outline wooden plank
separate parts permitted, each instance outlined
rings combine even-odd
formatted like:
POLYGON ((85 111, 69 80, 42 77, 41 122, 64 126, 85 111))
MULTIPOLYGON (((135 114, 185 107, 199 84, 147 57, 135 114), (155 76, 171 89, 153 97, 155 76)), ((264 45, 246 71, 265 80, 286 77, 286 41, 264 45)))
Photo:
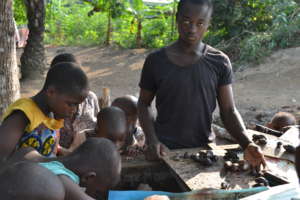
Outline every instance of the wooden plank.
POLYGON ((158 166, 163 164, 165 164, 160 161, 150 161, 146 160, 144 155, 139 155, 131 159, 129 159, 125 156, 122 156, 122 167, 123 169, 128 168, 133 168, 137 169, 142 168, 146 168, 158 166))
POLYGON ((222 145, 217 145, 214 143, 209 143, 208 146, 213 150, 223 150, 236 149, 240 148, 240 145, 236 144, 222 145))
MULTIPOLYGON (((226 172, 223 167, 224 163, 223 157, 226 151, 222 150, 226 145, 218 150, 213 150, 214 154, 219 157, 218 162, 212 166, 208 167, 203 166, 196 162, 188 158, 188 159, 183 158, 183 156, 186 152, 190 154, 198 152, 204 148, 200 148, 172 150, 167 157, 164 158, 164 160, 171 170, 184 190, 185 191, 198 190, 208 188, 221 189, 221 183, 225 181, 229 184, 229 189, 243 189, 253 187, 251 186, 255 184, 254 177, 250 175, 250 171, 242 172, 226 172)), ((269 166, 269 173, 272 173, 280 178, 293 182, 297 181, 297 176, 294 165, 293 163, 287 160, 266 156, 267 165, 269 166)), ((241 158, 243 157, 242 152, 239 156, 241 158)))
POLYGON ((291 144, 292 146, 296 147, 298 146, 300 142, 299 133, 299 128, 297 127, 291 127, 290 129, 285 132, 281 137, 280 135, 280 139, 286 142, 291 144))
POLYGON ((264 155, 277 158, 284 159, 294 162, 295 162, 295 157, 293 154, 286 152, 283 146, 280 148, 276 148, 278 142, 282 142, 284 144, 290 144, 289 142, 281 139, 281 138, 271 135, 267 134, 252 130, 248 129, 250 130, 247 130, 248 135, 252 140, 252 135, 256 134, 263 135, 267 138, 267 143, 265 146, 261 146, 264 155))

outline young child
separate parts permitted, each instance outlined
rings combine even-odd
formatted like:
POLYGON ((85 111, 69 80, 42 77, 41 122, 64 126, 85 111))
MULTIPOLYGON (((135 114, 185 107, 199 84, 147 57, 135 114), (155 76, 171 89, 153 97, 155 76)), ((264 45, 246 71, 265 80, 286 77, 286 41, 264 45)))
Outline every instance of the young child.
POLYGON ((76 63, 80 65, 81 65, 80 61, 76 59, 76 58, 73 54, 69 53, 63 53, 56 55, 51 62, 50 67, 52 67, 57 64, 63 62, 71 62, 76 63))
MULTIPOLYGON (((96 124, 97 119, 97 115, 100 110, 99 107, 97 96, 93 91, 89 91, 87 96, 83 102, 79 104, 75 114, 71 117, 64 120, 64 127, 60 131, 60 135, 59 142, 60 146, 58 146, 58 153, 62 155, 66 155, 66 152, 70 151, 70 147, 74 140, 74 136, 83 130, 88 129, 94 129, 96 124)), ((52 61, 50 67, 52 67, 58 63, 65 62, 71 62, 75 63, 80 64, 80 63, 73 54, 67 53, 63 53, 56 56, 52 61)))
POLYGON ((60 63, 52 67, 52 68, 48 71, 44 85, 41 91, 31 98, 23 98, 18 100, 9 106, 3 117, 3 121, 0 127, 0 158, 6 160, 16 149, 29 146, 35 148, 38 152, 44 156, 51 156, 54 149, 57 130, 63 127, 63 119, 70 117, 74 114, 78 105, 86 98, 89 90, 87 77, 77 64, 73 63, 60 63), (54 118, 50 117, 51 112, 54 114, 54 118))
POLYGON ((139 151, 143 150, 145 143, 145 137, 143 132, 141 128, 137 124, 138 119, 137 116, 137 98, 133 96, 129 95, 128 95, 121 97, 117 98, 112 102, 112 106, 118 107, 122 109, 125 112, 127 123, 128 132, 126 138, 125 142, 124 149, 129 154, 133 154, 139 151))
POLYGON ((99 112, 97 116, 97 124, 94 130, 85 130, 75 136, 73 145, 71 147, 72 150, 76 149, 82 142, 86 140, 87 137, 95 137, 106 138, 112 141, 116 145, 119 150, 124 146, 127 131, 125 114, 120 108, 114 107, 106 107, 99 112))
POLYGON ((296 120, 295 116, 290 113, 284 112, 279 112, 275 114, 272 119, 267 125, 268 128, 278 131, 285 132, 287 127, 291 126, 296 125, 296 120))
POLYGON ((97 197, 98 193, 102 193, 115 186, 120 181, 121 165, 121 158, 113 143, 107 139, 101 138, 89 138, 79 147, 74 152, 67 156, 59 158, 52 159, 52 161, 40 163, 26 162, 18 162, 10 165, 0 173, 0 192, 1 198, 9 200, 11 199, 18 200, 28 199, 33 200, 40 200, 44 199, 55 200, 89 200, 97 197), (80 187, 86 188, 86 195, 80 187))

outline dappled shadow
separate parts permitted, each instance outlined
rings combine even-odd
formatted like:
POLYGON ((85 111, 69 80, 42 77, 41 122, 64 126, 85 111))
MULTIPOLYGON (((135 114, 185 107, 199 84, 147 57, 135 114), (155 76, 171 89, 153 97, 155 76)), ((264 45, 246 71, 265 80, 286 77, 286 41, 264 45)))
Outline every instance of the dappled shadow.
MULTIPOLYGON (((111 94, 112 98, 127 94, 138 95, 138 84, 140 77, 140 73, 146 56, 149 51, 144 49, 119 49, 111 47, 106 48, 94 47, 47 47, 46 52, 47 64, 49 65, 54 57, 60 53, 73 53, 80 62, 89 79, 91 88, 98 96, 101 95, 102 89, 104 87, 109 87, 111 90, 111 94)), ((29 80, 21 82, 21 90, 22 96, 31 96, 40 90, 42 87, 44 80, 29 80)), ((18 54, 19 58, 21 54, 20 50, 18 54)))

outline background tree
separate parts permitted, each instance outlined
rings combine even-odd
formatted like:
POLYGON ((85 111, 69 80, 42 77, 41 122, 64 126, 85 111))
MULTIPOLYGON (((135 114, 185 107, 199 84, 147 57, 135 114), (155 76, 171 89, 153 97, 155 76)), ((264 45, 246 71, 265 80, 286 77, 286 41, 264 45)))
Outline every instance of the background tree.
MULTIPOLYGON (((142 0, 129 0, 128 6, 126 3, 126 10, 129 15, 133 16, 133 18, 131 22, 131 26, 136 26, 135 28, 131 27, 131 29, 136 31, 135 42, 135 47, 139 48, 144 47, 143 40, 143 23, 146 21, 150 22, 152 20, 157 20, 161 22, 166 25, 167 25, 168 29, 164 29, 164 32, 170 32, 169 36, 170 36, 169 40, 171 41, 173 37, 172 33, 171 33, 174 28, 175 30, 175 24, 173 27, 171 24, 171 30, 169 30, 170 28, 167 21, 171 18, 171 23, 172 25, 173 9, 174 5, 176 5, 175 1, 173 6, 173 4, 158 5, 152 4, 147 4, 142 0)), ((176 9, 175 7, 174 14, 176 9)))
POLYGON ((45 18, 45 0, 24 0, 26 8, 28 21, 29 34, 27 44, 21 57, 21 63, 22 79, 33 79, 37 77, 41 76, 46 68, 44 43, 43 42, 44 38, 45 24, 44 26, 45 18))
POLYGON ((145 5, 144 4, 143 0, 131 0, 128 9, 127 7, 127 12, 134 16, 134 17, 131 23, 132 25, 136 25, 137 26, 136 39, 136 46, 137 48, 141 48, 142 46, 142 23, 146 16, 147 11, 149 10, 147 6, 145 5))
POLYGON ((2 115, 7 106, 17 99, 20 95, 19 90, 20 86, 19 84, 18 69, 16 59, 15 33, 15 28, 13 19, 12 4, 12 0, 1 0, 0 5, 0 20, 1 18, 0 27, 0 89, 0 117, 2 115))
POLYGON ((90 16, 94 14, 94 12, 105 12, 107 15, 107 29, 105 45, 110 45, 112 36, 113 28, 113 24, 112 19, 120 16, 124 10, 124 2, 120 0, 85 0, 83 1, 93 6, 93 9, 87 14, 90 16))

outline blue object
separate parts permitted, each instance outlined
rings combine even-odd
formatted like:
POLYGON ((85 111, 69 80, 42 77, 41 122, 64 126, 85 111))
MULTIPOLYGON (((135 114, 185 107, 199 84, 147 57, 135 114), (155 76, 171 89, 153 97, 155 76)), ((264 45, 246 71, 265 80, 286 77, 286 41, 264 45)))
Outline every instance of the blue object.
POLYGON ((108 200, 142 200, 147 197, 153 195, 170 195, 173 193, 158 191, 109 191, 109 196, 108 200))
POLYGON ((189 199, 206 200, 226 200, 224 199, 232 200, 236 200, 241 198, 247 196, 264 191, 269 189, 266 187, 257 187, 255 188, 250 188, 238 190, 227 190, 209 189, 195 190, 195 191, 179 193, 174 193, 158 191, 109 191, 109 196, 108 200, 143 200, 147 197, 153 195, 166 195, 172 198, 180 199, 185 200, 189 199))
POLYGON ((70 178, 74 183, 79 184, 79 178, 75 173, 70 170, 66 168, 65 167, 61 162, 56 161, 52 161, 50 162, 46 162, 40 163, 38 164, 44 167, 49 170, 56 175, 64 175, 70 178))

